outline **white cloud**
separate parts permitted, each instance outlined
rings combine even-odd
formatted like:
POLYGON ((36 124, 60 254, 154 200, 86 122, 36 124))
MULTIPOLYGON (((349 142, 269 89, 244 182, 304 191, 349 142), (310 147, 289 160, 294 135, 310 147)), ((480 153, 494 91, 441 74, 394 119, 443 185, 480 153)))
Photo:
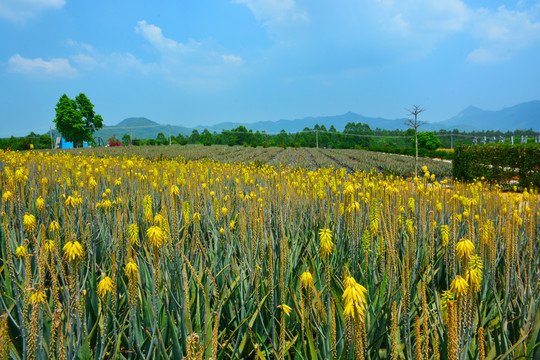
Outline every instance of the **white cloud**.
POLYGON ((142 34, 144 38, 148 41, 155 47, 159 50, 163 52, 176 51, 188 51, 190 47, 195 47, 201 45, 193 41, 190 41, 190 46, 165 37, 162 32, 161 28, 158 27, 152 24, 148 24, 145 20, 141 20, 137 24, 135 31, 142 34))
POLYGON ((65 40, 65 44, 69 46, 78 50, 83 51, 89 52, 93 51, 93 49, 92 45, 81 42, 76 41, 70 38, 69 38, 65 40))
POLYGON ((134 55, 128 52, 125 53, 113 53, 102 57, 102 64, 107 67, 116 72, 121 73, 125 73, 133 70, 143 75, 147 75, 160 72, 160 66, 154 63, 147 64, 145 63, 134 55))
POLYGON ((80 68, 83 70, 91 70, 95 68, 99 65, 97 61, 93 56, 83 53, 79 53, 69 57, 73 62, 75 64, 80 68))
POLYGON ((68 59, 62 58, 54 58, 47 61, 40 58, 31 59, 25 58, 18 54, 14 54, 8 61, 8 69, 13 72, 20 73, 25 75, 43 77, 61 77, 68 78, 78 76, 78 71, 71 66, 68 59))
POLYGON ((237 65, 241 65, 243 62, 242 58, 234 55, 222 55, 222 57, 223 61, 227 64, 237 65))
POLYGON ((474 50, 468 54, 467 59, 472 62, 479 63, 483 63, 501 61, 509 58, 509 54, 506 54, 506 56, 500 56, 503 54, 498 54, 492 50, 481 47, 474 50))
POLYGON ((167 79, 182 86, 193 86, 198 88, 213 87, 218 83, 220 87, 229 82, 234 81, 234 72, 229 71, 233 68, 237 68, 243 64, 243 59, 236 55, 224 52, 222 48, 212 40, 204 40, 200 41, 192 39, 182 42, 166 37, 160 27, 140 20, 135 27, 135 32, 142 35, 159 54, 161 59, 148 65, 153 69, 157 70, 167 79))
POLYGON ((492 11, 485 9, 479 9, 476 13, 476 20, 472 26, 471 34, 478 40, 480 46, 469 54, 467 59, 472 62, 482 63, 508 60, 521 49, 531 46, 536 43, 540 42, 540 20, 534 12, 523 10, 522 11, 510 10, 501 5, 496 11, 492 11))
MULTIPOLYGON (((321 54, 331 58, 335 52, 337 57, 363 58, 370 55, 353 54, 353 48, 362 48, 365 54, 381 54, 388 59, 400 59, 407 61, 427 56, 442 43, 457 35, 462 36, 465 53, 469 52, 468 60, 472 62, 483 62, 508 60, 515 56, 521 49, 533 46, 540 42, 540 1, 529 2, 521 1, 511 9, 504 7, 486 9, 475 7, 469 2, 462 0, 340 0, 339 5, 334 2, 306 0, 230 0, 248 7, 255 17, 268 32, 275 44, 275 49, 286 48, 286 54, 299 53, 294 57, 303 58, 300 52, 314 56, 321 54), (294 21, 301 19, 308 21, 294 21)), ((350 66, 360 66, 369 62, 350 62, 350 66)))
POLYGON ((0 0, 0 18, 2 18, 13 21, 24 21, 33 17, 42 11, 58 9, 62 8, 65 4, 65 0, 0 0))

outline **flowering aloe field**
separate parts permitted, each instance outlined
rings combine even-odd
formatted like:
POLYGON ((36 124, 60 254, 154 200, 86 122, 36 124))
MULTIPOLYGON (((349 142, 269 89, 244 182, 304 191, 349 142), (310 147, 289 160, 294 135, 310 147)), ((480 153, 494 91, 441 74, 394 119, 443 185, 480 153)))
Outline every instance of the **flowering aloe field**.
POLYGON ((517 194, 504 193, 479 181, 467 185, 438 179, 424 168, 422 178, 408 180, 379 171, 362 172, 362 166, 377 166, 376 154, 337 150, 216 147, 191 147, 181 157, 164 147, 132 155, 133 148, 107 149, 118 156, 99 156, 90 152, 5 152, 0 154, 1 229, 0 298, 0 354, 1 358, 55 359, 184 359, 491 359, 540 358, 540 257, 540 206, 536 189, 517 194), (166 149, 171 154, 152 153, 166 149))
MULTIPOLYGON (((292 148, 268 147, 270 148, 217 145, 208 146, 196 145, 173 145, 169 146, 133 146, 128 148, 124 147, 94 148, 63 150, 72 154, 93 154, 99 156, 123 156, 127 152, 148 159, 176 158, 180 157, 187 161, 204 160, 213 160, 230 163, 242 162, 246 164, 253 162, 265 165, 270 165, 278 168, 283 166, 304 168, 308 170, 314 170, 331 167, 338 168, 344 168, 349 172, 361 171, 368 172, 374 169, 378 172, 404 176, 414 174, 414 162, 411 157, 393 154, 386 154, 364 150, 342 149, 292 148)), ((419 158, 419 167, 426 166, 439 176, 451 176, 452 172, 451 163, 427 158, 419 158)))

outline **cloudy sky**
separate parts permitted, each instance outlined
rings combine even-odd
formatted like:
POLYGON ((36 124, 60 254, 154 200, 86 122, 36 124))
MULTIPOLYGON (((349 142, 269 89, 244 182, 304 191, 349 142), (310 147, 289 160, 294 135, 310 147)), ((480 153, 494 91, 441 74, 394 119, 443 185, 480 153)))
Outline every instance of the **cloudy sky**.
POLYGON ((248 122, 340 114, 351 111, 365 115, 398 118, 406 116, 405 108, 420 103, 426 110, 423 120, 436 121, 447 119, 469 105, 493 110, 540 98, 540 1, 456 0, 188 0, 147 1, 135 0, 0 0, 0 136, 25 135, 31 130, 45 132, 52 123, 58 98, 64 93, 73 98, 81 92, 88 96, 107 124, 113 125, 127 117, 144 116, 159 123, 189 126, 212 124, 224 121, 248 122))

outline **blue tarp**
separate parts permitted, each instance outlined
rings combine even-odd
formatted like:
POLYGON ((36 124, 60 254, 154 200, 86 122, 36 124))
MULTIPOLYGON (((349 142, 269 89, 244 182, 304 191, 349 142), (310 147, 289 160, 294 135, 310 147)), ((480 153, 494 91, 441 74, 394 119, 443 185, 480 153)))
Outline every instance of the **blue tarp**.
MULTIPOLYGON (((66 140, 62 138, 60 146, 60 148, 65 149, 70 149, 74 147, 73 144, 73 142, 66 141, 66 140)), ((87 142, 83 142, 83 148, 87 148, 88 147, 88 143, 87 142)))

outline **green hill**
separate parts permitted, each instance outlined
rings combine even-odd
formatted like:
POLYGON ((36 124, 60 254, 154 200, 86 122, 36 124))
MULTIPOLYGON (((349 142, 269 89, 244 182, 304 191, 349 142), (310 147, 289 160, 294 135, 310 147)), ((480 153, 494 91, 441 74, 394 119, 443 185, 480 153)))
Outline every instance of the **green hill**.
POLYGON ((164 134, 167 138, 169 134, 176 136, 180 133, 185 135, 187 134, 191 134, 191 129, 182 126, 174 125, 163 125, 143 117, 131 117, 123 120, 116 125, 112 126, 105 126, 94 133, 94 139, 101 138, 102 141, 105 142, 114 135, 118 138, 121 139, 124 134, 131 134, 133 139, 155 139, 160 132, 164 134))
POLYGON ((157 123, 144 117, 131 117, 123 120, 115 126, 118 127, 137 127, 150 126, 161 125, 157 123))

